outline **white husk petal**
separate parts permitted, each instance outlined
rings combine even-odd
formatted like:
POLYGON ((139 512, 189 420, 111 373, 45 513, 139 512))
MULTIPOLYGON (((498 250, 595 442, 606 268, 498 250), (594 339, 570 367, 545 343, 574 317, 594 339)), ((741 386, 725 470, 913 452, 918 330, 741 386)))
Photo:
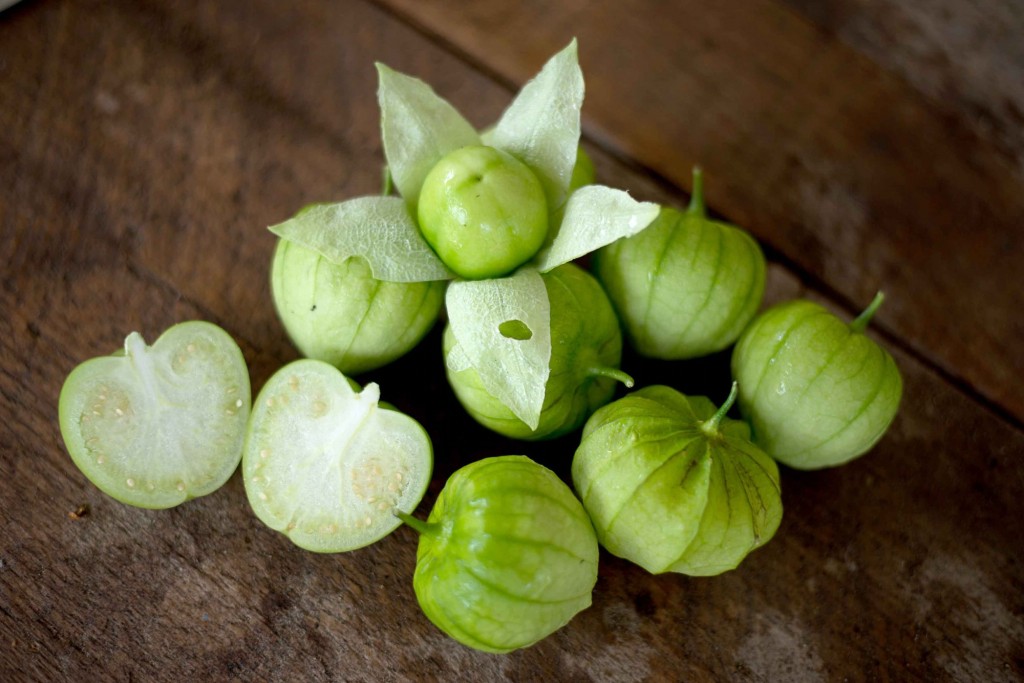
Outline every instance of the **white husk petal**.
POLYGON ((315 251, 334 263, 341 263, 349 257, 358 256, 366 258, 375 279, 396 282, 414 282, 453 279, 453 275, 430 248, 422 236, 402 198, 373 196, 353 199, 341 203, 316 205, 307 208, 289 220, 270 228, 271 232, 283 238, 315 251))
POLYGON ((378 96, 381 113, 382 140, 388 167, 395 185, 400 193, 411 206, 415 206, 425 177, 438 161, 450 152, 461 147, 480 144, 476 131, 448 102, 434 93, 430 86, 418 79, 399 73, 378 62, 379 85, 378 96))
POLYGON ((636 234, 649 225, 658 215, 660 208, 656 203, 635 201, 624 191, 598 185, 591 185, 581 188, 573 193, 567 204, 565 214, 551 245, 540 252, 536 260, 537 267, 542 272, 547 272, 558 266, 571 261, 619 239, 636 234))
POLYGON ((488 143, 512 154, 528 165, 538 176, 545 190, 550 212, 554 213, 564 204, 576 158, 580 134, 580 112, 584 95, 584 79, 578 63, 577 47, 575 38, 567 47, 551 58, 536 77, 524 86, 495 127, 487 136, 488 143))
POLYGON ((545 285, 539 273, 534 268, 523 268, 510 277, 497 279, 453 282, 448 288, 446 302, 452 332, 462 355, 448 360, 449 364, 471 366, 477 371, 484 387, 533 430, 537 428, 542 410, 551 354, 550 306, 545 285), (510 339, 500 334, 499 325, 510 320, 522 321, 530 330, 533 336, 527 340, 510 339))

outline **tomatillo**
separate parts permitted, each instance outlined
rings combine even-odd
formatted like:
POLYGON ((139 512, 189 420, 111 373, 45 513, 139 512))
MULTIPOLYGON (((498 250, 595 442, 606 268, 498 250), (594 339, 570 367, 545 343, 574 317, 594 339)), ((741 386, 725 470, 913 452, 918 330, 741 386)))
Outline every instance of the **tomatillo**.
POLYGON ((332 366, 317 360, 301 359, 284 366, 269 379, 260 392, 249 421, 242 464, 246 493, 253 511, 264 524, 284 534, 298 546, 316 552, 340 552, 362 547, 383 538, 401 524, 393 513, 415 509, 425 492, 432 472, 433 454, 430 437, 416 420, 381 403, 379 386, 371 382, 363 389, 332 366))
POLYGON ((417 599, 426 616, 443 631, 466 646, 492 653, 504 653, 533 644, 565 625, 573 616, 590 605, 598 567, 598 545, 590 519, 570 489, 552 471, 523 456, 501 456, 479 460, 456 471, 445 484, 426 522, 401 513, 401 519, 421 533, 413 582, 417 599))
POLYGON ((782 508, 778 468, 771 458, 750 441, 750 432, 745 422, 724 418, 736 395, 735 383, 729 398, 719 410, 706 397, 688 397, 667 386, 648 386, 598 410, 588 421, 572 464, 572 480, 596 529, 600 543, 612 553, 636 563, 652 573, 678 572, 690 575, 715 575, 734 568, 752 551, 770 540, 781 522, 782 508))
POLYGON ((765 287, 766 265, 762 251, 750 235, 736 226, 709 219, 704 208, 701 169, 695 169, 691 204, 684 212, 665 206, 655 221, 638 234, 617 241, 597 251, 594 257, 594 273, 604 286, 623 324, 627 338, 638 352, 649 357, 672 360, 695 358, 719 351, 734 343, 760 306, 765 287))
MULTIPOLYGON (((484 387, 476 370, 471 367, 454 372, 446 361, 448 379, 459 401, 471 416, 484 426, 508 437, 530 440, 552 438, 574 430, 597 408, 611 400, 617 380, 632 387, 632 379, 618 369, 621 360, 622 339, 618 321, 600 284, 589 274, 573 264, 565 264, 541 275, 551 304, 551 343, 550 372, 545 388, 544 402, 538 427, 533 430, 484 387)), ((443 343, 445 358, 452 351, 456 341, 449 325, 445 330, 443 343)), ((517 334, 515 329, 509 329, 506 336, 517 334)))
POLYGON ((365 259, 354 255, 337 265, 315 251, 283 238, 278 243, 271 270, 271 288, 278 315, 294 344, 304 356, 329 363, 347 374, 356 374, 388 364, 411 350, 433 326, 443 304, 445 283, 440 281, 403 283, 375 280, 365 259))
POLYGON ((418 199, 418 220, 422 235, 449 269, 467 279, 493 278, 507 274, 533 257, 544 243, 548 229, 548 207, 543 188, 536 176, 525 164, 506 152, 488 146, 468 146, 451 152, 436 164, 425 179, 418 199))
POLYGON ((891 355, 863 332, 884 298, 880 292, 868 308, 849 325, 820 305, 806 300, 789 301, 769 309, 760 315, 741 336, 732 356, 732 373, 740 384, 739 402, 742 414, 750 420, 756 442, 775 459, 797 469, 816 469, 842 464, 867 452, 886 432, 897 412, 902 392, 902 377, 891 355))
POLYGON ((244 357, 232 337, 220 327, 203 321, 187 321, 170 327, 150 347, 136 331, 126 338, 123 351, 107 356, 90 359, 76 367, 66 379, 59 397, 59 426, 70 456, 86 477, 105 493, 122 502, 143 508, 164 509, 213 492, 226 482, 240 462, 251 403, 249 376, 244 357))

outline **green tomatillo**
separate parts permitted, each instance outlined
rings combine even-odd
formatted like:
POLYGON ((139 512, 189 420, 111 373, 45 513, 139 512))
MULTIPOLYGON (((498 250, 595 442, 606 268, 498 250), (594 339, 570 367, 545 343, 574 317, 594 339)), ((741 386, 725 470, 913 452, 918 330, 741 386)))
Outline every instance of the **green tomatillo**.
MULTIPOLYGON (((494 431, 513 438, 533 440, 556 437, 575 429, 597 408, 611 400, 617 380, 632 387, 632 379, 618 369, 622 350, 621 332, 612 307, 600 285, 592 276, 573 264, 564 264, 541 276, 550 302, 551 355, 549 363, 550 371, 544 390, 544 399, 538 426, 533 430, 505 404, 485 388, 476 370, 471 367, 454 370, 451 355, 457 343, 451 326, 445 328, 444 349, 448 379, 460 402, 477 421, 494 431)), ((511 321, 502 324, 501 334, 506 338, 528 340, 533 333, 527 326, 511 321)))
POLYGON ((739 340, 732 357, 732 373, 740 383, 739 403, 742 413, 750 420, 756 442, 776 460, 798 469, 815 469, 842 464, 867 452, 883 435, 896 416, 902 393, 902 379, 892 356, 863 332, 883 299, 880 292, 868 308, 849 325, 820 305, 806 300, 789 301, 769 309, 756 318, 739 340))
POLYGON ((652 573, 678 572, 690 575, 715 575, 734 568, 753 550, 770 540, 781 523, 782 509, 778 469, 772 459, 750 441, 749 429, 744 422, 724 418, 736 395, 735 383, 729 398, 718 411, 706 397, 688 397, 667 386, 647 387, 599 409, 588 421, 572 464, 572 480, 594 524, 600 543, 612 553, 636 563, 652 573))
POLYGON ((445 282, 439 281, 415 282, 392 282, 375 279, 364 257, 351 256, 339 263, 333 262, 316 251, 283 238, 277 245, 271 272, 272 293, 279 316, 290 338, 304 356, 330 363, 345 373, 356 374, 382 366, 395 360, 411 350, 430 329, 437 319, 443 303, 445 282))
POLYGON ((70 373, 59 395, 60 430, 72 460, 91 482, 107 494, 126 504, 160 510, 211 493, 225 483, 239 464, 251 402, 249 375, 242 353, 230 335, 214 324, 191 320, 170 327, 150 347, 137 332, 128 335, 122 352, 85 361, 70 373))
POLYGON ((460 148, 444 156, 427 175, 420 190, 418 202, 418 221, 424 237, 448 268, 468 280, 504 276, 533 257, 544 243, 548 230, 548 208, 543 187, 533 171, 509 153, 487 146, 477 145, 460 148))
POLYGON ((574 191, 580 188, 594 183, 596 178, 596 172, 593 162, 581 145, 577 150, 576 162, 573 167, 569 188, 570 195, 574 191))
POLYGON ((316 552, 339 552, 358 548, 379 540, 401 524, 394 513, 414 509, 423 496, 430 479, 433 457, 429 436, 416 420, 381 403, 379 386, 370 382, 362 390, 330 364, 305 358, 284 366, 267 381, 257 398, 248 427, 242 464, 246 492, 252 509, 263 523, 289 537, 298 546, 316 552))
POLYGON ((570 489, 551 471, 524 456, 503 456, 484 459, 461 468, 449 478, 426 522, 402 513, 401 518, 420 533, 414 582, 416 597, 426 616, 443 631, 466 646, 492 653, 504 653, 533 644, 565 625, 573 616, 590 605, 598 567, 598 545, 590 519, 570 489))
POLYGON ((685 212, 664 206, 655 221, 636 235, 619 240, 595 252, 594 272, 605 288, 622 321, 628 341, 643 355, 663 359, 687 359, 706 355, 722 350, 734 342, 757 311, 765 288, 766 268, 764 256, 756 242, 748 233, 734 226, 707 218, 703 198, 701 169, 694 169, 692 201, 685 212))

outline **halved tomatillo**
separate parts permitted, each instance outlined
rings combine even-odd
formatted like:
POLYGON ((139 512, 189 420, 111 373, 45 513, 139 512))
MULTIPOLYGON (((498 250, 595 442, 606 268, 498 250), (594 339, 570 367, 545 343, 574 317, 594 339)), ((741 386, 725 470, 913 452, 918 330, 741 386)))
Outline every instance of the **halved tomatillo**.
POLYGON ((150 347, 136 331, 127 336, 123 352, 88 360, 74 369, 65 381, 58 401, 61 432, 72 460, 93 484, 115 499, 134 506, 158 509, 173 507, 188 500, 211 493, 225 483, 236 468, 240 459, 251 399, 248 371, 242 353, 230 335, 214 324, 194 320, 172 326, 150 347))
POLYGON ((316 552, 341 552, 365 546, 391 533, 400 523, 395 513, 413 511, 426 491, 432 468, 432 447, 428 434, 414 418, 379 405, 379 387, 372 382, 359 392, 341 372, 325 362, 307 359, 290 363, 273 375, 262 389, 254 406, 242 460, 246 492, 255 514, 266 525, 287 535, 297 546, 316 552))

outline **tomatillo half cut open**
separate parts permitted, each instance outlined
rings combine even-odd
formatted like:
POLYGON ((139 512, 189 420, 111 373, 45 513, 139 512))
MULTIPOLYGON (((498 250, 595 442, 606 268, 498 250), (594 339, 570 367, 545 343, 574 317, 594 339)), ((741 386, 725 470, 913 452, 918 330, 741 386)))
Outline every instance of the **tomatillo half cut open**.
POLYGON ((91 482, 107 494, 124 503, 144 508, 164 509, 210 493, 222 486, 236 469, 240 460, 251 400, 248 372, 241 350, 229 334, 214 324, 191 320, 172 326, 149 347, 137 331, 127 336, 123 352, 87 360, 72 371, 64 383, 59 400, 60 430, 72 460, 91 482))
POLYGON ((287 535, 297 546, 316 552, 339 552, 359 548, 383 538, 401 524, 395 513, 413 511, 425 493, 431 475, 433 456, 429 435, 415 419, 379 404, 380 390, 374 382, 359 391, 338 369, 324 362, 305 358, 284 366, 267 381, 254 405, 242 459, 246 493, 254 512, 264 524, 287 535))

